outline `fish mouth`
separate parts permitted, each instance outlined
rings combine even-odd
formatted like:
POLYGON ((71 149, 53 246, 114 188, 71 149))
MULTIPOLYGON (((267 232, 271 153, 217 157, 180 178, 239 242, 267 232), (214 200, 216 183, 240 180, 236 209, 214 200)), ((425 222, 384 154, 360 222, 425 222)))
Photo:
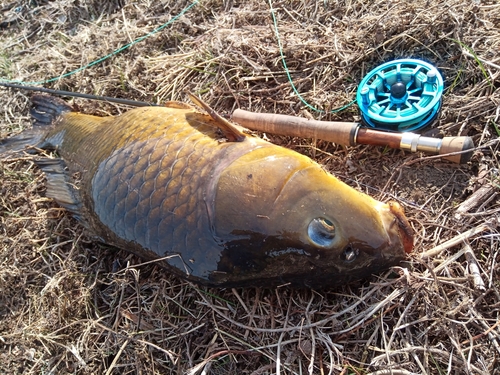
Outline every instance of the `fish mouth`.
POLYGON ((388 203, 390 212, 394 215, 398 229, 398 233, 400 238, 403 245, 404 251, 408 254, 412 252, 413 248, 414 239, 413 234, 413 230, 410 225, 404 213, 403 209, 399 203, 394 201, 391 201, 388 203))

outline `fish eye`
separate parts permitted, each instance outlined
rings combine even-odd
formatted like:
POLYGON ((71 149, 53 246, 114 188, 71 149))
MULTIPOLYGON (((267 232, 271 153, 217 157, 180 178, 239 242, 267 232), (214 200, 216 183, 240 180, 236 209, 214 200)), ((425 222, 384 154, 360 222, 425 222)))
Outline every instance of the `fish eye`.
POLYGON ((351 247, 352 246, 347 246, 344 250, 342 256, 342 257, 344 261, 349 263, 355 260, 359 254, 359 250, 351 247))
POLYGON ((308 227, 308 235, 311 241, 318 246, 324 247, 328 247, 333 243, 335 236, 335 226, 330 220, 323 218, 314 218, 310 223, 308 227))

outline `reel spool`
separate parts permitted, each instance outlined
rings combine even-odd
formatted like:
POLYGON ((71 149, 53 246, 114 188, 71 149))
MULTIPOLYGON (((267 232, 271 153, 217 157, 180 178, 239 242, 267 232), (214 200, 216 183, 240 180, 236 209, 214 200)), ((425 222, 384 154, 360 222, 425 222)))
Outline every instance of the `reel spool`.
POLYGON ((441 106, 441 99, 443 91, 443 78, 435 67, 423 61, 415 59, 401 59, 386 63, 369 72, 363 79, 358 88, 356 101, 361 111, 362 122, 368 127, 390 131, 407 132, 421 129, 434 121, 438 114, 441 106))

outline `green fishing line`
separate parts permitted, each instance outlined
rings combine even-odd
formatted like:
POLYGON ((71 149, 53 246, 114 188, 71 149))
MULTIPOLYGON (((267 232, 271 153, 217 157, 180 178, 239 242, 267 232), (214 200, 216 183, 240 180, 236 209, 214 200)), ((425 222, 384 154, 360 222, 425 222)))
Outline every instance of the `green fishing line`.
POLYGON ((92 62, 73 71, 63 74, 59 76, 48 79, 44 81, 31 82, 27 82, 11 80, 1 80, 0 82, 13 83, 19 84, 34 85, 41 85, 59 80, 66 77, 70 76, 76 73, 98 64, 112 57, 136 44, 157 33, 173 23, 192 8, 199 3, 199 0, 195 0, 195 1, 182 10, 182 11, 167 22, 152 31, 121 47, 105 56, 102 57, 92 62))
MULTIPOLYGON (((269 0, 269 6, 273 21, 275 33, 279 49, 281 59, 283 67, 287 76, 293 91, 305 106, 310 109, 316 112, 322 113, 326 113, 327 111, 321 110, 316 108, 307 102, 298 91, 294 83, 289 70, 287 66, 282 44, 278 28, 277 20, 275 14, 272 4, 272 0, 269 0)), ((339 108, 328 111, 329 113, 336 113, 341 111, 347 108, 357 102, 354 100, 349 103, 339 108)))

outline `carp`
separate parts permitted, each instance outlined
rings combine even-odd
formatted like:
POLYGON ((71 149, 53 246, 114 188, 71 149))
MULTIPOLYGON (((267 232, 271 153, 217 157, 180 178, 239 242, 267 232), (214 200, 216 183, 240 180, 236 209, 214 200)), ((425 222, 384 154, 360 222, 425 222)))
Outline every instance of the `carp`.
POLYGON ((137 107, 117 116, 99 117, 76 112, 64 100, 46 95, 33 95, 33 128, 0 142, 0 153, 25 151, 35 153, 41 149, 56 150, 59 158, 35 156, 35 162, 46 175, 47 196, 72 213, 98 241, 132 252, 147 261, 152 260, 181 277, 200 284, 219 287, 292 285, 298 287, 320 288, 343 284, 367 277, 399 263, 413 248, 412 230, 399 203, 382 203, 346 185, 308 157, 253 136, 243 128, 224 119, 198 98, 191 98, 204 112, 181 102, 169 102, 164 106, 137 107))

